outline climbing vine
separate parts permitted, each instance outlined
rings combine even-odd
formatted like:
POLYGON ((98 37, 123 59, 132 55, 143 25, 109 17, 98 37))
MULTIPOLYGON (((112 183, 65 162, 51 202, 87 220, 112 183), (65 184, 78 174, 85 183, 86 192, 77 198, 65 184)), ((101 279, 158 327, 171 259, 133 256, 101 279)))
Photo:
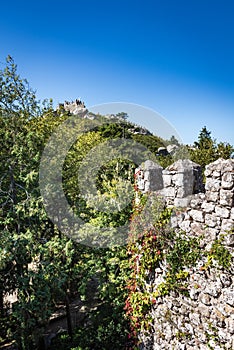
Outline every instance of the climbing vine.
POLYGON ((169 225, 172 211, 172 209, 166 207, 161 198, 154 195, 149 195, 138 196, 138 201, 131 219, 130 232, 127 253, 128 251, 131 274, 127 284, 128 296, 125 302, 125 308, 126 316, 129 320, 131 329, 129 336, 133 343, 132 349, 137 349, 139 344, 138 337, 139 333, 150 334, 153 327, 153 320, 150 312, 157 302, 158 297, 168 294, 172 291, 188 294, 187 283, 189 275, 189 267, 194 266, 201 255, 200 238, 196 237, 188 237, 182 232, 175 234, 169 225), (154 282, 159 272, 162 276, 162 282, 156 286, 154 282))

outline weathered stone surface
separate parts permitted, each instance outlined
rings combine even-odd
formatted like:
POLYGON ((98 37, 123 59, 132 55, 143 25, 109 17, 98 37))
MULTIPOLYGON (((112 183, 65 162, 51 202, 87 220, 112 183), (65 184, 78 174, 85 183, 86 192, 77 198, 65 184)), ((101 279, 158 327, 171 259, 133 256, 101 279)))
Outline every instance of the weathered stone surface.
POLYGON ((223 189, 225 189, 229 190, 233 188, 234 182, 234 173, 224 173, 222 177, 222 181, 221 185, 223 189))
POLYGON ((209 227, 205 229, 205 240, 211 241, 213 242, 217 237, 219 233, 219 230, 215 228, 211 228, 209 227))
POLYGON ((205 293, 211 296, 216 298, 217 297, 221 294, 222 290, 222 286, 221 282, 211 282, 208 284, 207 285, 204 291, 204 293, 205 293))
POLYGON ((200 302, 205 305, 210 306, 211 304, 211 298, 208 294, 202 293, 200 293, 199 298, 200 302))
POLYGON ((234 208, 232 208, 231 211, 230 217, 233 221, 234 219, 234 208))
POLYGON ((208 202, 204 201, 201 206, 202 209, 207 213, 212 213, 215 209, 215 204, 213 203, 208 202))
POLYGON ((165 197, 170 197, 174 198, 175 196, 175 188, 173 187, 167 187, 163 189, 163 193, 165 197))
POLYGON ((201 305, 198 305, 197 309, 200 315, 204 316, 208 318, 210 317, 210 310, 208 306, 203 305, 199 304, 201 305))
POLYGON ((223 174, 227 172, 232 172, 234 169, 234 159, 226 159, 228 160, 221 161, 221 167, 222 165, 221 172, 223 174))
POLYGON ((221 282, 223 286, 223 287, 227 287, 231 286, 232 282, 232 279, 230 275, 228 274, 221 274, 220 277, 221 282))
MULTIPOLYGON (((215 350, 224 349, 234 349, 234 268, 233 263, 227 270, 215 260, 210 263, 205 252, 210 251, 215 240, 220 238, 224 232, 223 246, 234 256, 234 232, 225 233, 234 227, 234 210, 233 206, 234 176, 234 160, 225 160, 220 159, 206 167, 205 173, 208 177, 206 183, 206 192, 195 194, 195 175, 185 169, 182 161, 163 171, 163 175, 167 175, 164 185, 164 191, 169 195, 167 203, 174 204, 177 208, 172 219, 175 235, 182 230, 186 232, 189 237, 201 237, 199 245, 203 254, 194 266, 183 267, 189 274, 185 282, 189 296, 182 295, 179 289, 170 291, 169 295, 161 296, 152 308, 152 316, 154 320, 155 333, 144 340, 142 350, 148 349, 143 346, 149 344, 149 349, 171 350, 180 349, 198 349, 207 350, 211 348, 215 350), (192 196, 186 196, 187 191, 193 183, 192 196), (186 183, 190 175, 194 182, 186 183)), ((166 261, 159 272, 155 271, 154 290, 160 284, 164 282, 168 267, 166 261)))
POLYGON ((221 186, 221 181, 218 179, 211 178, 207 178, 206 181, 205 185, 205 189, 208 191, 216 192, 220 190, 221 186))
POLYGON ((191 222, 190 220, 184 220, 180 225, 180 227, 182 230, 187 232, 190 228, 191 222))
POLYGON ((229 210, 226 208, 221 207, 217 206, 216 205, 215 210, 216 215, 220 217, 221 218, 229 218, 230 214, 230 210, 229 210))
POLYGON ((224 231, 229 231, 233 229, 234 228, 234 224, 233 220, 229 219, 223 219, 222 221, 221 230, 224 231))
POLYGON ((220 224, 220 220, 219 216, 218 218, 216 214, 206 214, 205 217, 205 224, 208 226, 213 228, 219 226, 220 224))
POLYGON ((195 233, 197 235, 201 235, 204 231, 204 225, 200 223, 196 222, 192 222, 190 226, 191 227, 191 231, 195 233))
POLYGON ((163 174, 163 181, 164 187, 168 187, 171 186, 172 182, 172 175, 170 174, 163 174))
POLYGON ((224 160, 225 159, 220 158, 206 166, 205 171, 206 171, 205 176, 209 176, 215 171, 219 171, 221 172, 223 168, 224 160))
POLYGON ((191 209, 193 210, 190 210, 189 214, 192 218, 194 220, 200 222, 204 222, 204 212, 199 210, 191 209))
POLYGON ((232 207, 233 206, 234 194, 232 191, 228 190, 221 189, 220 192, 220 204, 226 206, 232 207))
POLYGON ((223 301, 227 303, 229 305, 233 307, 234 307, 234 290, 226 290, 223 294, 223 301))
POLYGON ((206 198, 207 202, 212 202, 217 203, 219 201, 220 193, 218 192, 206 191, 206 198))
MULTIPOLYGON (((229 247, 234 247, 234 233, 229 232, 227 235, 227 232, 225 232, 224 239, 224 244, 229 247)), ((234 224, 233 224, 228 227, 234 227, 234 224)))
POLYGON ((206 196, 202 193, 200 194, 196 194, 192 197, 191 198, 190 204, 191 208, 195 208, 196 209, 201 207, 204 201, 205 197, 206 196))
POLYGON ((226 327, 227 327, 227 331, 231 333, 232 334, 234 334, 234 320, 230 318, 226 318, 228 319, 225 319, 226 327))
POLYGON ((191 199, 190 196, 189 196, 182 198, 177 198, 177 196, 174 200, 174 206, 179 208, 182 207, 180 208, 188 207, 190 203, 191 199))
POLYGON ((143 192, 156 191, 162 189, 163 187, 162 167, 158 164, 150 160, 147 160, 142 164, 135 170, 135 174, 138 188, 143 192))

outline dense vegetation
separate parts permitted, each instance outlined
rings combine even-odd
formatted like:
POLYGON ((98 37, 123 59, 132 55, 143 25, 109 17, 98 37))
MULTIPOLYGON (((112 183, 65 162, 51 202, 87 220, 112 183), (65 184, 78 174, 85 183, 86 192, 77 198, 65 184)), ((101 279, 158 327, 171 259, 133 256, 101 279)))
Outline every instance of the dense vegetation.
MULTIPOLYGON (((52 132, 69 117, 69 113, 64 111, 55 112, 51 101, 37 101, 35 94, 30 88, 27 81, 22 79, 17 73, 17 68, 12 58, 8 56, 5 68, 0 71, 0 127, 1 139, 0 182, 0 344, 13 341, 19 350, 44 349, 42 338, 49 320, 58 305, 65 305, 68 331, 54 340, 51 349, 74 349, 78 350, 95 349, 124 349, 132 346, 136 334, 132 332, 132 323, 128 318, 129 310, 125 311, 132 276, 129 246, 114 246, 107 248, 89 247, 72 240, 61 232, 48 217, 43 204, 39 186, 39 169, 42 152, 52 132), (85 322, 81 322, 77 329, 73 329, 71 321, 70 303, 75 297, 85 302, 90 298, 89 286, 92 281, 96 283, 91 298, 97 298, 97 307, 89 312, 85 322), (17 301, 11 306, 7 297, 17 292, 17 301)), ((126 120, 116 121, 116 123, 107 123, 83 134, 68 152, 63 169, 64 190, 68 201, 75 213, 85 221, 84 230, 94 229, 99 230, 107 226, 113 228, 113 236, 116 228, 138 215, 132 204, 133 194, 128 205, 119 212, 104 212, 93 209, 92 205, 81 196, 77 179, 77 171, 82 161, 93 148, 109 139, 118 138, 128 138, 144 145, 157 156, 157 149, 170 142, 149 133, 144 135, 131 133, 129 129, 133 126, 126 120)), ((104 195, 108 199, 117 197, 117 188, 122 191, 122 196, 126 196, 125 188, 118 185, 122 181, 128 180, 134 188, 134 171, 136 164, 120 159, 115 159, 102 166, 95 179, 100 197, 104 195)), ((231 156, 233 149, 229 144, 217 143, 210 137, 210 132, 203 128, 193 149, 186 146, 180 148, 177 155, 158 156, 157 161, 164 166, 173 162, 177 157, 190 152, 191 158, 203 166, 221 156, 227 158, 231 156)), ((166 220, 162 215, 161 220, 166 220)))

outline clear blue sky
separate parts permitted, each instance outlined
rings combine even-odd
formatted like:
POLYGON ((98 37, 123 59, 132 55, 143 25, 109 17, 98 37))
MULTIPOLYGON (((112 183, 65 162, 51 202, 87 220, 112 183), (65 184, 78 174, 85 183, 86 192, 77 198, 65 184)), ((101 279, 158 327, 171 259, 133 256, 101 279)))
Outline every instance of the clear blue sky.
POLYGON ((144 0, 122 0, 44 1, 17 1, 1 2, 0 25, 0 57, 1 67, 7 54, 12 55, 18 65, 20 74, 28 79, 40 99, 53 97, 55 104, 80 97, 85 101, 87 106, 110 102, 124 102, 137 103, 155 110, 163 116, 174 126, 185 143, 191 143, 196 140, 200 130, 205 124, 212 132, 212 136, 219 141, 226 141, 234 145, 234 0, 144 0))

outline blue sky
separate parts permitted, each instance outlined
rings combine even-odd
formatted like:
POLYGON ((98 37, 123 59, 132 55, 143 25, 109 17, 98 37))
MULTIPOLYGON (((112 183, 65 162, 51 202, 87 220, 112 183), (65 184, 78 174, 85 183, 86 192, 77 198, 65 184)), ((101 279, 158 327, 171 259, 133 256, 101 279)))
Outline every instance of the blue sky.
MULTIPOLYGON (((21 75, 27 78, 33 88, 37 90, 37 95, 40 99, 53 97, 55 104, 80 97, 85 101, 87 106, 112 102, 123 102, 136 103, 157 111, 173 125, 185 143, 191 143, 196 140, 200 130, 205 124, 214 138, 234 144, 234 2, 230 0, 159 0, 134 1, 130 0, 90 0, 64 1, 44 0, 32 2, 14 0, 1 2, 0 25, 0 66, 8 54, 14 57, 21 75)), ((142 116, 142 125, 146 117, 142 116)), ((152 122, 152 132, 155 127, 152 122)))

